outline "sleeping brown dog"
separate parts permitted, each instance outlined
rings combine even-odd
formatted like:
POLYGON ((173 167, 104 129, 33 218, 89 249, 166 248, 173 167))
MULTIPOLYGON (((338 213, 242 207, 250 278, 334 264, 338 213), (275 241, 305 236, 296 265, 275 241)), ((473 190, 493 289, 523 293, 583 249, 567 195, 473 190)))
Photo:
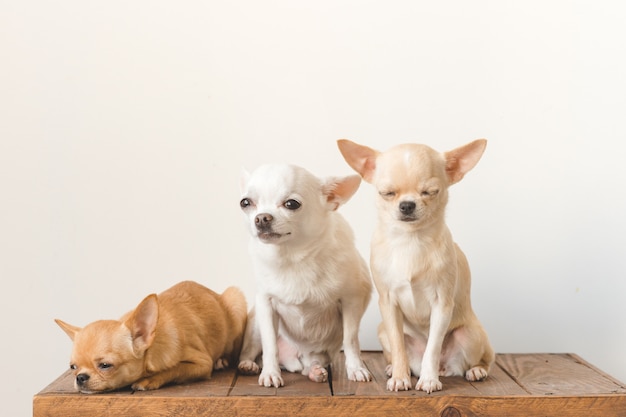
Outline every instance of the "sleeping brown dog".
POLYGON ((55 320, 74 342, 71 357, 70 366, 75 376, 75 388, 82 393, 94 393, 118 389, 131 385, 133 390, 153 390, 169 383, 180 383, 211 378, 213 370, 236 363, 240 350, 247 317, 246 299, 239 289, 231 287, 220 295, 193 281, 184 281, 158 295, 150 294, 136 308, 118 320, 100 320, 81 328, 70 325, 60 320, 55 320))

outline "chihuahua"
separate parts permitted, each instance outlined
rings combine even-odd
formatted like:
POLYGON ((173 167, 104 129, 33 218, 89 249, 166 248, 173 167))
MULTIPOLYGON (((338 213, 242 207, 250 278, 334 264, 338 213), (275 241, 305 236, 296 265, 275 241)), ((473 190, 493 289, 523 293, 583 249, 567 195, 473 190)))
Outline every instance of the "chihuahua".
POLYGON ((465 256, 453 240, 444 218, 449 186, 460 181, 478 162, 486 146, 486 140, 478 140, 448 152, 440 153, 425 145, 404 143, 383 153, 344 139, 338 141, 338 147, 347 163, 378 191, 377 203, 378 221, 371 244, 371 269, 375 285, 379 294, 379 305, 383 321, 378 332, 385 357, 390 364, 387 368, 387 389, 393 391, 411 389, 410 372, 419 377, 415 389, 429 393, 443 389, 438 376, 464 375, 468 381, 477 381, 486 378, 495 357, 485 331, 472 309, 470 299, 470 270, 465 256))
POLYGON ((325 382, 328 378, 327 367, 344 347, 348 379, 358 381, 370 381, 372 376, 361 360, 358 333, 361 319, 368 305, 373 290, 367 265, 355 247, 353 233, 347 222, 336 210, 356 192, 362 180, 356 175, 340 178, 319 179, 303 168, 291 165, 263 165, 251 174, 244 172, 242 179, 242 197, 240 203, 252 236, 249 247, 257 282, 256 303, 249 316, 238 370, 245 374, 259 374, 259 386, 278 387, 285 385, 281 375, 281 367, 291 372, 300 372, 316 382, 325 382), (262 353, 262 370, 256 361, 262 353))
POLYGON ((211 378, 213 369, 220 369, 235 363, 240 351, 247 318, 246 298, 238 288, 230 287, 221 295, 195 282, 184 281, 158 295, 150 294, 136 308, 118 320, 102 320, 91 323, 83 328, 76 327, 59 320, 55 320, 74 342, 71 357, 70 366, 75 376, 74 384, 77 391, 88 394, 114 390, 129 386, 134 390, 153 390, 169 383, 180 383, 211 378))

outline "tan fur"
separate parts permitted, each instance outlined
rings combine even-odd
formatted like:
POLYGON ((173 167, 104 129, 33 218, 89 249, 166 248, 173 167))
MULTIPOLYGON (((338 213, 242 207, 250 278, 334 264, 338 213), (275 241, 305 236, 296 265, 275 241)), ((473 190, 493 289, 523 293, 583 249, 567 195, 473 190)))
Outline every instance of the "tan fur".
POLYGON ((153 390, 170 383, 179 383, 210 378, 213 370, 236 363, 241 347, 247 316, 246 299, 239 289, 231 286, 221 295, 195 282, 184 281, 158 295, 150 294, 132 311, 123 316, 120 320, 100 320, 87 325, 82 329, 59 320, 55 320, 74 342, 70 366, 74 371, 76 389, 84 393, 91 393, 114 390, 131 385, 133 390, 153 390))
POLYGON ((471 308, 469 265, 463 253, 453 240, 444 218, 449 186, 461 180, 477 163, 485 149, 486 140, 479 140, 442 154, 425 145, 413 144, 399 145, 383 153, 347 140, 340 140, 337 145, 348 164, 377 189, 378 224, 371 243, 371 268, 375 285, 379 294, 379 305, 383 321, 379 329, 379 337, 386 357, 389 362, 387 389, 394 391, 411 389, 410 372, 420 377, 415 389, 430 392, 443 389, 438 376, 464 375, 470 382, 486 378, 494 358, 494 353, 482 326, 471 308))

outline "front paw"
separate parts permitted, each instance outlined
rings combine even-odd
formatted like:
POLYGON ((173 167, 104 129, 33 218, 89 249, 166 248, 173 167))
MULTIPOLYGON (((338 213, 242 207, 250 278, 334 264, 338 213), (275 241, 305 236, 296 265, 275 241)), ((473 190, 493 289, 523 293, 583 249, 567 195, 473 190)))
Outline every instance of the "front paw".
POLYGON ((367 382, 372 380, 372 376, 368 369, 364 367, 357 367, 353 368, 347 368, 347 375, 349 380, 354 381, 363 382, 367 382))
POLYGON ((221 370, 229 367, 229 362, 227 358, 219 358, 215 363, 213 369, 216 370, 221 370))
POLYGON ((421 390, 429 394, 433 392, 442 390, 442 384, 437 377, 425 377, 421 376, 418 381, 415 388, 417 390, 421 390))
POLYGON ((238 370, 241 374, 246 375, 258 375, 260 371, 260 369, 257 363, 251 360, 244 360, 240 362, 238 366, 238 370))
POLYGON ((264 368, 259 377, 259 385, 267 387, 271 387, 273 386, 277 388, 283 386, 284 384, 280 371, 268 371, 264 368))
POLYGON ((387 382, 387 390, 392 391, 407 391, 411 389, 411 382, 410 377, 406 376, 408 377, 403 377, 399 378, 395 377, 391 377, 387 382))
POLYGON ((144 379, 138 381, 131 385, 131 389, 134 391, 145 391, 158 389, 161 385, 161 383, 155 379, 148 378, 144 378, 144 379))

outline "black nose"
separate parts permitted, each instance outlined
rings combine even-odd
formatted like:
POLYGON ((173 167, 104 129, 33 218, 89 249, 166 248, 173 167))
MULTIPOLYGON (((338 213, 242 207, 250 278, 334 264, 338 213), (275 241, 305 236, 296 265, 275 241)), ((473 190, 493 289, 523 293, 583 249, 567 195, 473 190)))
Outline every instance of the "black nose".
POLYGON ((258 214, 255 218, 255 225, 258 227, 263 227, 268 225, 272 222, 273 218, 274 217, 270 214, 266 213, 260 213, 262 214, 258 214))
POLYGON ((87 374, 83 373, 76 375, 76 379, 77 383, 81 385, 85 383, 89 380, 90 376, 87 374))
POLYGON ((400 212, 404 215, 408 215, 412 214, 415 210, 416 206, 416 203, 411 201, 404 201, 399 204, 399 208, 400 212))

